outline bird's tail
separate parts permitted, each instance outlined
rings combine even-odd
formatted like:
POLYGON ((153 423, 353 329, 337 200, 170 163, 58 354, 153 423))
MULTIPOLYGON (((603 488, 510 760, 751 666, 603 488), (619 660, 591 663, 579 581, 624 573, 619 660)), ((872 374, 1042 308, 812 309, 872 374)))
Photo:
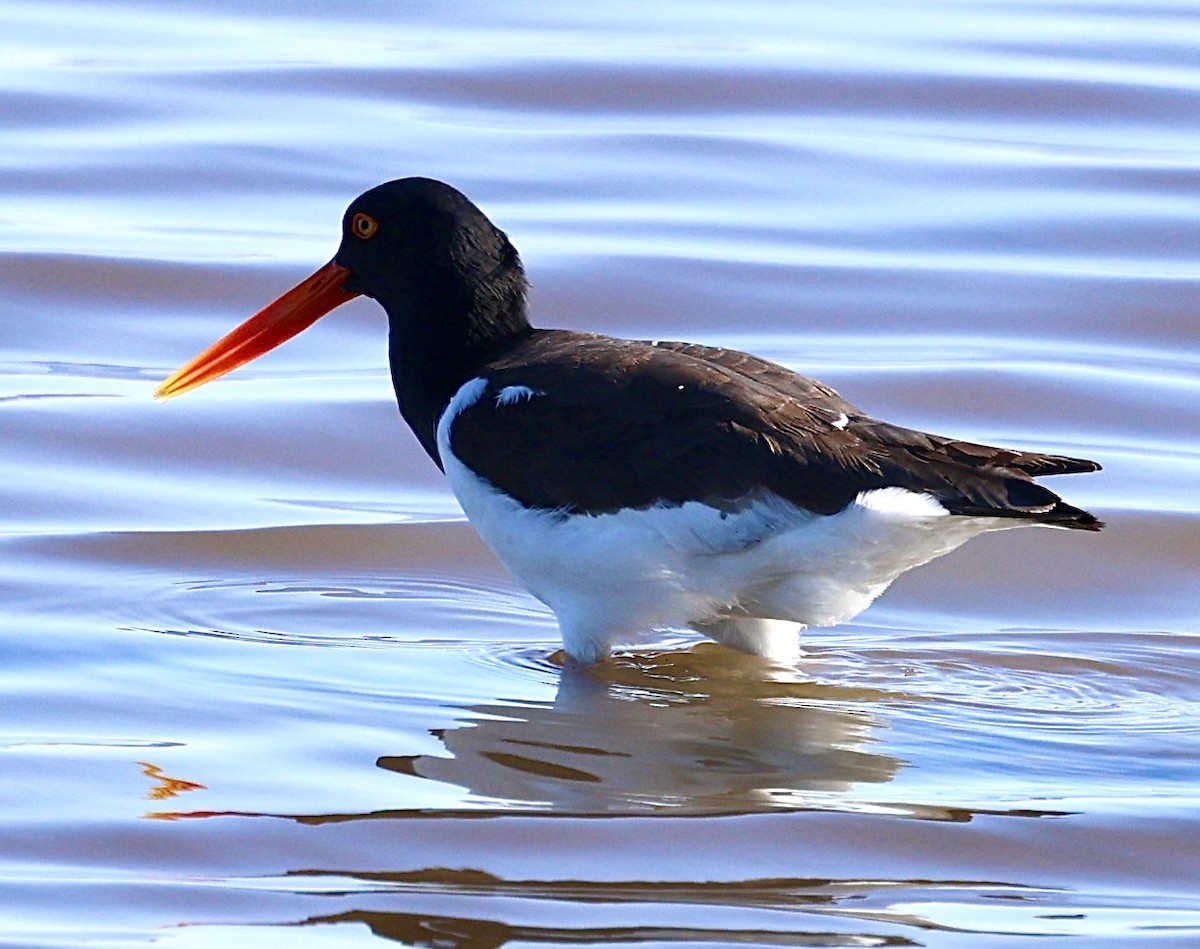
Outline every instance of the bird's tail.
MULTIPOLYGON (((1000 487, 1004 495, 1002 499, 988 499, 993 503, 978 503, 979 499, 965 498, 941 502, 955 515, 1003 517, 1034 521, 1039 524, 1078 530, 1098 531, 1104 528, 1104 523, 1087 511, 1069 504, 1052 491, 1032 481, 1025 469, 1017 468, 1020 474, 1013 474, 992 485, 992 489, 1000 487)), ((1092 471, 1100 467, 1093 462, 1080 462, 1092 467, 1072 470, 1092 471)), ((1081 461, 1076 459, 1050 459, 1071 462, 1081 461)), ((1052 473, 1066 473, 1066 469, 1055 469, 1052 473)))

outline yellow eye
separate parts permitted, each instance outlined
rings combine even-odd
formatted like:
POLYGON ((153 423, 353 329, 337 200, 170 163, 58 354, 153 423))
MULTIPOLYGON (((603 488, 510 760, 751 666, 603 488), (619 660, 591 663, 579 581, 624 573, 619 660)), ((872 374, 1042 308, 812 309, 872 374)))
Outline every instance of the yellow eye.
POLYGON ((365 213, 361 212, 357 212, 353 217, 351 221, 350 228, 351 232, 358 238, 364 240, 368 240, 374 236, 378 230, 379 224, 376 219, 365 213))

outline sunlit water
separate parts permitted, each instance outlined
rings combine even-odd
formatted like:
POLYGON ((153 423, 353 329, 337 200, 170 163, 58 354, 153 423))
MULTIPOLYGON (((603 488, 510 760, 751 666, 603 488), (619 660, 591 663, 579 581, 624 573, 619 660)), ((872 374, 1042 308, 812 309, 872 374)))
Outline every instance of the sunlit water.
POLYGON ((1195 330, 1200 288, 1200 4, 1090 2, 452 4, 223 3, 0 3, 0 328, 0 944, 7 946, 512 946, 1192 946, 1200 945, 1200 347, 1195 330), (227 381, 161 406, 149 394, 162 375, 330 256, 344 203, 374 182, 414 173, 447 179, 481 203, 524 253, 538 323, 738 345, 822 377, 876 415, 948 434, 1098 458, 1106 470, 1053 485, 1110 522, 1103 535, 1026 530, 987 537, 903 579, 855 624, 811 633, 795 668, 773 667, 676 634, 587 674, 558 667, 553 619, 488 556, 396 413, 384 367, 383 315, 362 300, 227 381))

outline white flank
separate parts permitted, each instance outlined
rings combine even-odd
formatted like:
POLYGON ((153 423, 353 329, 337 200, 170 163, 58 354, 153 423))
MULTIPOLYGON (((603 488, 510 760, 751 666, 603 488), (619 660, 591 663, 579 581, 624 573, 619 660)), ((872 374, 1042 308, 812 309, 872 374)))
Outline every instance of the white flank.
POLYGON ((932 496, 897 487, 889 487, 860 493, 856 500, 858 505, 883 514, 890 514, 903 517, 939 517, 950 516, 948 511, 932 496))
POLYGON ((517 579, 556 613, 567 653, 583 663, 606 657, 615 644, 634 642, 655 629, 689 626, 746 651, 785 660, 797 653, 796 637, 783 623, 824 626, 846 621, 861 612, 901 573, 944 554, 984 531, 1019 525, 1020 521, 950 516, 933 498, 895 487, 866 492, 835 516, 814 515, 774 495, 762 498, 733 513, 695 502, 592 516, 527 509, 466 467, 451 453, 449 436, 455 417, 482 397, 487 381, 478 378, 465 384, 451 400, 437 427, 437 445, 451 487, 476 530, 517 579))

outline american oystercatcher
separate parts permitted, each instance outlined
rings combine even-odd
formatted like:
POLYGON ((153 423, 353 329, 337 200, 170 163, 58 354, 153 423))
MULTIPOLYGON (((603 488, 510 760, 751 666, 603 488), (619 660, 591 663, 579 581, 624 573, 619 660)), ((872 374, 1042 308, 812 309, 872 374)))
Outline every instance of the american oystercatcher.
POLYGON ((985 446, 915 431, 871 418, 826 385, 750 354, 684 342, 631 340, 530 326, 526 311, 527 280, 517 252, 505 234, 459 191, 434 179, 406 178, 379 185, 357 198, 345 213, 340 247, 331 261, 165 380, 155 394, 167 399, 216 378, 282 343, 342 303, 364 293, 385 307, 390 325, 389 361, 400 412, 434 463, 443 470, 471 522, 510 572, 557 615, 567 655, 586 664, 657 629, 688 627, 738 649, 784 661, 797 654, 799 627, 835 625, 860 613, 902 572, 943 555, 980 533, 1023 524, 1098 531, 1103 523, 1032 480, 1037 476, 1098 471, 1093 461, 985 446))

